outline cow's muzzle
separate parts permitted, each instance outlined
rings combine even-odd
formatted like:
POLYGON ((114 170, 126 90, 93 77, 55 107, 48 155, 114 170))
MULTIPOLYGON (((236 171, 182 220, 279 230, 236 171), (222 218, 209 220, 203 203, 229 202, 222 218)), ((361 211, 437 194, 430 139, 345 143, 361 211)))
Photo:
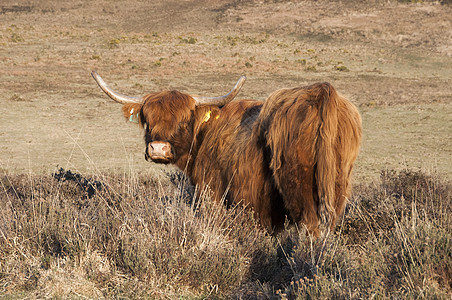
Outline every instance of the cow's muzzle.
POLYGON ((145 155, 146 160, 150 159, 154 162, 159 163, 170 163, 174 158, 174 153, 173 155, 171 144, 167 142, 155 141, 148 144, 147 149, 145 155))

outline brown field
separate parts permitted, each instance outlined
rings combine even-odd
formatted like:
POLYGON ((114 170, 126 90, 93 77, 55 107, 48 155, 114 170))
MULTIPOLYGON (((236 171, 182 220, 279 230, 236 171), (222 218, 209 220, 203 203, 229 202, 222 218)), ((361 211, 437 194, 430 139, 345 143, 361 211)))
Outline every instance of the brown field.
POLYGON ((286 1, 154 0, 51 1, 1 0, 0 11, 0 298, 56 298, 305 299, 427 298, 450 299, 452 288, 452 234, 450 184, 452 175, 452 5, 449 1, 286 1), (94 69, 117 91, 136 96, 169 88, 207 96, 227 93, 241 74, 248 78, 238 97, 263 100, 276 89, 327 80, 358 106, 363 118, 364 140, 354 171, 355 192, 339 230, 327 240, 311 242, 302 231, 288 231, 276 241, 264 233, 244 210, 227 210, 202 199, 199 204, 187 199, 191 186, 178 195, 172 168, 145 162, 142 131, 122 119, 120 106, 106 98, 89 74, 94 69))
POLYGON ((4 0, 0 6, 0 90, 1 113, 0 167, 14 173, 48 173, 58 166, 74 168, 81 171, 108 170, 119 172, 134 170, 146 172, 154 166, 144 162, 141 132, 121 118, 119 106, 107 99, 91 78, 90 73, 94 68, 119 91, 135 95, 163 89, 178 89, 192 94, 215 95, 226 93, 241 73, 247 75, 248 80, 239 96, 264 100, 275 89, 328 80, 360 108, 363 118, 364 140, 355 175, 357 181, 376 179, 383 168, 410 168, 435 171, 451 179, 452 123, 452 43, 451 6, 434 3, 417 4, 379 1, 356 5, 354 1, 331 2, 325 1, 155 1, 151 3, 144 1, 42 1, 32 4, 28 1, 4 0))

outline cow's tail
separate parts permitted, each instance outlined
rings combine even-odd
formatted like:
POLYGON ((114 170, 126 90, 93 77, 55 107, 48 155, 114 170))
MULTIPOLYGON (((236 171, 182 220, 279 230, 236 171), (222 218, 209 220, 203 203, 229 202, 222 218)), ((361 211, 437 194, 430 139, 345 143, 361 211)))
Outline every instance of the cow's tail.
POLYGON ((322 83, 317 86, 318 90, 316 90, 319 116, 319 125, 317 135, 315 156, 316 154, 316 164, 315 179, 317 184, 318 200, 319 198, 318 214, 321 226, 328 231, 331 225, 336 218, 335 201, 335 191, 337 159, 335 152, 335 145, 337 140, 338 130, 338 100, 339 96, 333 86, 328 83, 322 83))

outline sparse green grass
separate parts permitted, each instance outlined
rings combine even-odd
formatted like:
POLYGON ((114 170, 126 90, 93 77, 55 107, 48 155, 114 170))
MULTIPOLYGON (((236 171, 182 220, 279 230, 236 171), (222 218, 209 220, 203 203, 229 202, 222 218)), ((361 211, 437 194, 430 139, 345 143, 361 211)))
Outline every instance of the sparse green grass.
POLYGON ((180 43, 183 44, 196 44, 197 42, 197 38, 193 37, 179 37, 180 43))
POLYGON ((388 298, 407 299, 420 298, 449 299, 452 288, 452 234, 450 184, 420 172, 406 171, 399 172, 389 171, 382 172, 380 183, 357 187, 344 216, 335 232, 322 239, 312 240, 302 228, 290 228, 273 238, 259 228, 248 210, 240 206, 228 210, 220 203, 211 202, 206 190, 193 199, 193 189, 176 173, 167 182, 138 176, 100 175, 87 176, 62 170, 52 176, 10 175, 2 174, 0 192, 0 294, 10 297, 166 298, 201 299, 207 297, 214 299, 337 299, 388 298))
POLYGON ((338 64, 340 65, 336 65, 335 68, 337 71, 349 72, 350 71, 346 66, 342 65, 338 64))

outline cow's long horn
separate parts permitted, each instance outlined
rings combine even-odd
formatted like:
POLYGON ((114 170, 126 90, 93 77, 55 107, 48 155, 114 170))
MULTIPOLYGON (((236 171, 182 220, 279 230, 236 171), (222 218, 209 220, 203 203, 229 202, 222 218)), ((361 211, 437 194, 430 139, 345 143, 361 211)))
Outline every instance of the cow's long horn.
POLYGON ((246 79, 246 77, 245 76, 241 76, 232 90, 227 94, 223 96, 215 97, 204 97, 194 96, 195 102, 196 100, 196 105, 214 105, 221 106, 226 104, 233 100, 236 96, 242 87, 246 79))
POLYGON ((125 95, 120 94, 112 90, 104 81, 99 75, 96 71, 92 71, 91 75, 92 75, 94 79, 102 90, 113 100, 122 104, 129 103, 142 103, 143 99, 139 97, 133 97, 125 95))

